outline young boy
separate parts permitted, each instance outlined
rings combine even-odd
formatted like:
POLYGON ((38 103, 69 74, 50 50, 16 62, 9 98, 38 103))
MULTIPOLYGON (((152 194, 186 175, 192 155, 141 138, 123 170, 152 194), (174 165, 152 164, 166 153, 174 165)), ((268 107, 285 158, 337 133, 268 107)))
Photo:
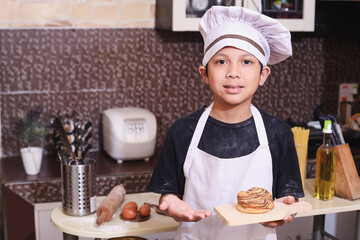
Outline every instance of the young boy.
POLYGON ((150 191, 161 193, 159 207, 180 223, 175 239, 276 239, 276 227, 293 220, 290 215, 279 221, 231 227, 226 226, 214 212, 213 207, 220 204, 237 203, 236 195, 242 190, 246 191, 254 186, 267 189, 276 200, 290 204, 299 198, 304 196, 292 132, 284 122, 275 118, 251 105, 252 98, 258 87, 263 85, 270 73, 269 64, 275 64, 292 55, 290 32, 275 20, 250 10, 239 7, 224 7, 216 6, 208 10, 201 19, 199 28, 204 40, 204 51, 203 66, 199 66, 199 72, 213 93, 213 104, 175 121, 168 131, 165 142, 148 187, 150 191))

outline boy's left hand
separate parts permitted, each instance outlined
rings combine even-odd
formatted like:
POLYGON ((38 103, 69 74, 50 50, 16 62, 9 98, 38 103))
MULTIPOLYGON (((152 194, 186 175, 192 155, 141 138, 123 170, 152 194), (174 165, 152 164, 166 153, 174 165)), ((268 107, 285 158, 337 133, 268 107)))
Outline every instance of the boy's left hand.
MULTIPOLYGON (((266 227, 274 228, 279 226, 283 226, 286 223, 291 223, 296 214, 293 214, 289 216, 286 216, 281 220, 267 222, 259 223, 266 227)), ((275 202, 282 202, 287 204, 291 204, 297 201, 293 196, 287 196, 275 200, 275 202)))

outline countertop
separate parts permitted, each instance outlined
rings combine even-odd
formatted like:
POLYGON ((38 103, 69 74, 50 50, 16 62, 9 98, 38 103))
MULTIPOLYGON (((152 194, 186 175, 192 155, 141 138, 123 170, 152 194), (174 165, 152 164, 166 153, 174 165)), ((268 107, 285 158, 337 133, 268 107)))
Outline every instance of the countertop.
MULTIPOLYGON (((20 156, 3 158, 2 161, 2 183, 29 182, 59 180, 61 176, 60 164, 57 160, 57 155, 44 155, 39 175, 26 175, 20 156)), ((145 172, 152 172, 155 166, 157 157, 159 151, 158 148, 148 162, 142 159, 126 161, 119 163, 115 160, 114 160, 103 151, 97 152, 91 152, 86 156, 96 160, 96 173, 99 177, 119 175, 122 174, 131 174, 145 172)))
MULTIPOLYGON (((135 201, 140 206, 145 202, 157 204, 160 196, 159 194, 148 192, 144 193, 127 194, 122 204, 109 222, 105 222, 99 226, 96 225, 96 213, 85 216, 70 216, 63 213, 62 210, 61 205, 53 210, 51 214, 51 221, 55 227, 64 232, 73 235, 85 237, 91 237, 106 238, 124 236, 132 236, 162 232, 175 231, 177 228, 179 223, 174 220, 170 217, 156 213, 152 208, 150 217, 148 220, 139 222, 132 222, 123 220, 118 217, 124 204, 130 201, 135 201)), ((106 197, 97 197, 97 208, 106 197)))
MULTIPOLYGON (((69 234, 86 237, 98 237, 102 238, 126 236, 168 231, 173 231, 177 229, 178 224, 171 218, 157 214, 153 210, 149 221, 132 223, 122 220, 118 217, 122 208, 121 205, 110 221, 105 223, 99 227, 95 225, 96 214, 94 213, 87 216, 79 217, 69 216, 62 213, 61 205, 52 211, 51 218, 52 223, 60 230, 69 234)), ((296 218, 343 212, 354 211, 360 211, 360 199, 352 201, 336 197, 334 199, 327 201, 318 200, 313 197, 314 191, 314 179, 307 179, 305 186, 305 197, 300 199, 300 201, 304 201, 312 205, 312 209, 305 212, 297 213, 296 218)), ((160 195, 153 193, 141 193, 137 194, 127 194, 123 204, 129 201, 134 201, 141 205, 145 202, 157 203, 160 195)), ((96 199, 98 207, 104 198, 104 197, 100 197, 96 199)), ((233 209, 235 216, 239 213, 235 208, 233 209)))

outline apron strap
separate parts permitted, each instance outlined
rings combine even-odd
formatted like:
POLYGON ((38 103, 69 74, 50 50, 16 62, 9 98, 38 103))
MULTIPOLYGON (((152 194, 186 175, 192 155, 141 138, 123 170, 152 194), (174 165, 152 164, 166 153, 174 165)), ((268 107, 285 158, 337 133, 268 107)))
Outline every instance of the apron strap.
POLYGON ((202 134, 203 131, 213 106, 213 101, 207 109, 205 109, 205 110, 198 121, 197 125, 194 132, 193 137, 191 141, 189 149, 197 147, 200 141, 202 134))
POLYGON ((202 114, 196 126, 188 151, 187 150, 186 160, 183 167, 185 176, 187 179, 189 172, 189 170, 192 164, 194 152, 198 145, 204 128, 213 106, 213 101, 208 107, 202 114))
POLYGON ((266 131, 262 117, 260 112, 255 106, 251 104, 251 111, 253 115, 257 132, 260 145, 261 146, 266 146, 268 145, 268 141, 266 131))
POLYGON ((208 108, 202 113, 198 122, 196 125, 194 133, 192 138, 190 144, 189 148, 186 154, 186 159, 184 163, 183 170, 184 168, 184 174, 186 178, 189 177, 189 170, 192 164, 194 154, 195 150, 199 144, 202 133, 205 127, 205 125, 210 114, 212 107, 215 103, 213 101, 208 108))

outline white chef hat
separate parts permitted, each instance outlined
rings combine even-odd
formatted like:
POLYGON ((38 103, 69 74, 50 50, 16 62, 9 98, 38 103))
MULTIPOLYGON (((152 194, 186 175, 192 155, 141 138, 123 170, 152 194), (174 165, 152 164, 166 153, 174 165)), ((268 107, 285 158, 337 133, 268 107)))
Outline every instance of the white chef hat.
POLYGON ((270 64, 275 64, 284 60, 288 57, 292 55, 291 36, 289 31, 280 23, 276 20, 259 13, 252 10, 236 6, 235 7, 213 6, 203 16, 200 21, 199 29, 204 39, 204 49, 203 66, 205 66, 208 62, 218 51, 224 47, 229 46, 235 47, 246 51, 252 54, 264 65, 270 64))

